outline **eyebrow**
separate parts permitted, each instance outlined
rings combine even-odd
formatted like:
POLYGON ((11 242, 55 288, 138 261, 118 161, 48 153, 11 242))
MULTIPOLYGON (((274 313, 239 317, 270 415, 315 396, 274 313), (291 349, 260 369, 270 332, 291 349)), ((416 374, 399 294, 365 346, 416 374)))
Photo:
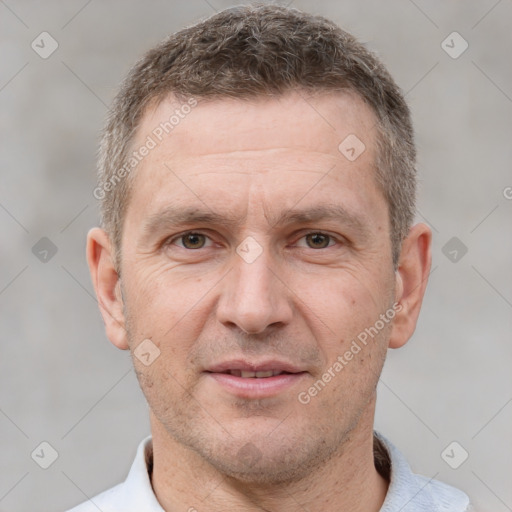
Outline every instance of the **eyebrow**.
MULTIPOLYGON (((152 215, 144 222, 143 231, 145 239, 168 229, 190 224, 199 224, 212 226, 220 225, 234 229, 240 227, 245 221, 248 216, 230 215, 221 214, 210 210, 205 210, 195 207, 182 209, 178 207, 170 206, 152 215)), ((327 220, 336 221, 357 232, 361 236, 369 236, 369 228, 365 218, 351 212, 338 204, 326 204, 302 209, 293 208, 284 211, 272 218, 265 214, 267 220, 272 228, 296 224, 308 224, 327 220)))
POLYGON ((336 221, 341 223, 348 227, 365 234, 368 232, 367 224, 364 219, 354 213, 350 212, 345 208, 336 204, 325 204, 303 209, 293 209, 286 210, 276 218, 272 220, 267 218, 272 227, 290 224, 305 224, 328 220, 336 221))

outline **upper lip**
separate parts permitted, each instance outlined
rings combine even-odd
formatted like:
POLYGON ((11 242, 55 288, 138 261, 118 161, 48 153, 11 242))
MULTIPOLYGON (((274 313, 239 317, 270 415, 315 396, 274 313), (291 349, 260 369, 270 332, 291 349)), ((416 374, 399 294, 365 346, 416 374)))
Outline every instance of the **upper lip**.
POLYGON ((236 359, 234 360, 224 361, 210 366, 205 370, 209 372, 216 373, 226 372, 229 370, 251 371, 253 372, 268 371, 272 370, 275 371, 291 373, 298 373, 306 371, 286 361, 274 360, 266 360, 257 362, 240 359, 236 359))

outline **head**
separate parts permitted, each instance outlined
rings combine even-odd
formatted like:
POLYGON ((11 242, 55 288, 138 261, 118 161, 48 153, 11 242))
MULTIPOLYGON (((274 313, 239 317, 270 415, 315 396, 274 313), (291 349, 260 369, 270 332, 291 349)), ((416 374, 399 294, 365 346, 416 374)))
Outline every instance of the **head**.
POLYGON ((153 425, 215 467, 238 479, 278 481, 298 478, 333 455, 361 424, 371 429, 376 387, 388 347, 401 347, 414 332, 430 266, 430 232, 424 224, 412 227, 415 199, 415 150, 409 110, 398 87, 380 62, 353 37, 323 18, 272 5, 230 9, 173 35, 145 55, 131 70, 112 106, 103 139, 99 161, 102 226, 89 233, 88 259, 109 338, 118 348, 131 349, 138 378, 150 406, 153 425), (245 388, 237 376, 240 368, 286 372, 281 378, 270 377, 267 384, 245 388))

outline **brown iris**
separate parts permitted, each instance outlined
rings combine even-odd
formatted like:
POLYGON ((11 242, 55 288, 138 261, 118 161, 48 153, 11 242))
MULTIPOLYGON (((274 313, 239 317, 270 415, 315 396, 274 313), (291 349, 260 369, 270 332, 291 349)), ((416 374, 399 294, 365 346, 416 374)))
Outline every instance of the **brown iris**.
POLYGON ((306 240, 309 247, 313 248, 318 249, 324 248, 328 246, 331 238, 327 235, 320 233, 312 233, 307 235, 306 236, 306 240))
POLYGON ((198 249, 202 248, 205 244, 205 239, 206 239, 205 235, 198 233, 188 233, 182 236, 181 239, 185 248, 190 249, 198 249))

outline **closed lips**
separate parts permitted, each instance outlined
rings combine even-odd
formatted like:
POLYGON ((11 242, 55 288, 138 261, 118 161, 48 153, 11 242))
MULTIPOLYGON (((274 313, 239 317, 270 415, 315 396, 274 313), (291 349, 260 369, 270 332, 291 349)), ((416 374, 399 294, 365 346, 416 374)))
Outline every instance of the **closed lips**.
POLYGON ((250 361, 242 359, 233 359, 212 365, 205 369, 204 373, 214 380, 221 389, 240 398, 249 399, 261 399, 279 395, 298 383, 303 378, 308 375, 308 371, 286 361, 271 359, 255 361, 250 361))

